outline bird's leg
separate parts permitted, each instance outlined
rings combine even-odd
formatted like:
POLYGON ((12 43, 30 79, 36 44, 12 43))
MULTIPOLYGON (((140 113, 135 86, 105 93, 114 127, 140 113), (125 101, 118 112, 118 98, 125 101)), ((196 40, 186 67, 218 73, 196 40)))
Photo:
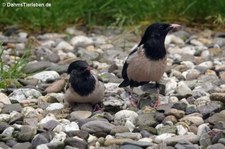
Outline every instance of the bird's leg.
POLYGON ((103 104, 101 103, 97 103, 93 105, 93 112, 99 111, 103 111, 103 104))
POLYGON ((130 102, 130 103, 133 107, 137 107, 137 99, 134 97, 133 88, 132 86, 128 91, 130 94, 129 98, 130 102))
POLYGON ((157 96, 157 100, 154 105, 154 108, 157 108, 160 104, 160 100, 159 93, 160 91, 159 84, 160 83, 156 82, 157 96))

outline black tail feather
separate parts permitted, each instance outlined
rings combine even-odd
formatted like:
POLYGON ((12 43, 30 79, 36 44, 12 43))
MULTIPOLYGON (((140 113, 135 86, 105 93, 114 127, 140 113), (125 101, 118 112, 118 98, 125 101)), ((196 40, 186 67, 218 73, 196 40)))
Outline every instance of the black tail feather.
POLYGON ((125 87, 129 85, 130 85, 130 84, 129 80, 125 80, 118 86, 121 87, 125 87))

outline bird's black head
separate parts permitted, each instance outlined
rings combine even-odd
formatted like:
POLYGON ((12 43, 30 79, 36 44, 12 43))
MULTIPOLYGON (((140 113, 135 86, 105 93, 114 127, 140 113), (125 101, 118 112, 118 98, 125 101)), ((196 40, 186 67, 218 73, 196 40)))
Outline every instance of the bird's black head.
POLYGON ((153 23, 155 24, 151 24, 146 30, 144 34, 140 43, 139 42, 139 46, 143 44, 149 40, 153 39, 154 40, 158 40, 164 42, 166 36, 169 31, 174 29, 180 26, 181 25, 175 24, 159 23, 153 23))
POLYGON ((94 77, 91 73, 90 70, 91 70, 87 62, 82 60, 79 60, 72 62, 69 66, 66 73, 70 74, 69 83, 70 81, 71 86, 74 90, 76 92, 80 95, 82 96, 86 96, 88 95, 94 90, 96 81, 94 77))
POLYGON ((166 50, 164 44, 166 36, 169 31, 179 27, 181 25, 175 24, 157 23, 153 23, 155 24, 151 24, 146 30, 138 46, 144 45, 143 46, 145 53, 146 57, 147 57, 153 60, 158 60, 164 58, 166 55, 166 50))
POLYGON ((88 68, 90 68, 87 62, 82 60, 79 60, 72 62, 69 66, 67 70, 67 73, 70 74, 71 74, 72 71, 74 71, 78 73, 90 73, 90 69, 88 68))

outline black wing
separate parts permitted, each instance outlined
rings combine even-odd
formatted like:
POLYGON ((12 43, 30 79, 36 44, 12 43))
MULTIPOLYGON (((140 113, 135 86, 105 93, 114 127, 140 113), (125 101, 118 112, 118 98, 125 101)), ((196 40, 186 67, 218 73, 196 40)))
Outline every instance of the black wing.
MULTIPOLYGON (((122 76, 124 80, 119 86, 120 87, 125 87, 129 85, 130 85, 130 81, 127 75, 127 72, 128 64, 126 60, 123 66, 122 72, 122 76)), ((136 47, 134 50, 129 53, 128 57, 137 51, 138 48, 136 47)))

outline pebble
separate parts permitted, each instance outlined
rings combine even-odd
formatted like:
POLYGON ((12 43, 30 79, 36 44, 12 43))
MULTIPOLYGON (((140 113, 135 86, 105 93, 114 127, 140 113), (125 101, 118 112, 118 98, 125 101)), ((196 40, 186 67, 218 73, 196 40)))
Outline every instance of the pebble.
POLYGON ((66 138, 65 140, 65 144, 71 146, 71 147, 75 147, 81 149, 86 149, 87 147, 87 142, 84 141, 76 138, 66 138))
POLYGON ((132 122, 132 123, 136 123, 137 117, 138 119, 138 114, 136 112, 129 110, 122 110, 118 112, 117 112, 114 117, 114 122, 117 124, 126 124, 124 123, 128 120, 132 122))
POLYGON ((8 96, 7 96, 3 93, 0 92, 0 103, 7 104, 11 104, 11 102, 8 96))
POLYGON ((213 93, 211 94, 210 95, 210 99, 213 101, 218 101, 225 102, 225 93, 213 93))
POLYGON ((57 44, 55 49, 58 50, 62 50, 69 51, 73 50, 74 47, 70 44, 68 42, 62 41, 57 44))
POLYGON ((139 133, 126 132, 122 133, 116 133, 115 136, 117 138, 129 138, 135 140, 141 139, 142 137, 140 133, 139 133))
POLYGON ((13 146, 12 149, 30 149, 31 147, 31 143, 27 142, 23 143, 18 143, 13 146))
POLYGON ((9 98, 10 100, 15 102, 19 102, 23 100, 37 98, 42 95, 38 90, 26 88, 20 88, 22 89, 17 89, 12 92, 9 96, 9 98))
POLYGON ((70 42, 73 46, 77 47, 78 46, 84 46, 88 45, 93 44, 93 40, 92 39, 82 35, 78 35, 78 36, 73 37, 70 42))
POLYGON ((23 107, 19 104, 8 104, 4 105, 4 106, 2 110, 2 113, 7 114, 8 114, 14 111, 21 112, 22 108, 23 107))
POLYGON ((167 139, 172 137, 176 135, 172 133, 164 133, 160 135, 157 135, 154 141, 157 143, 160 143, 166 140, 167 139))
POLYGON ((181 141, 185 140, 195 144, 196 142, 197 144, 199 140, 199 136, 192 134, 187 134, 189 135, 184 135, 174 136, 170 138, 165 139, 164 142, 168 144, 169 145, 173 145, 180 141, 181 141))
POLYGON ((125 142, 129 142, 134 140, 127 138, 117 138, 115 139, 107 139, 104 143, 104 145, 109 146, 115 144, 120 145, 124 143, 125 142))
POLYGON ((47 82, 54 81, 60 78, 59 74, 55 71, 44 71, 37 73, 32 76, 32 78, 38 79, 39 80, 43 82, 47 82))
POLYGON ((165 115, 174 115, 177 119, 178 117, 178 119, 183 117, 185 114, 185 112, 181 110, 173 109, 169 109, 165 111, 165 115))
POLYGON ((157 121, 156 121, 153 113, 146 113, 144 114, 140 114, 137 119, 137 125, 141 127, 142 126, 155 126, 157 123, 157 121))
POLYGON ((126 145, 122 145, 119 149, 143 149, 143 148, 135 145, 131 145, 127 144, 126 145))
POLYGON ((223 144, 219 143, 215 144, 214 144, 207 147, 207 149, 220 149, 225 148, 225 146, 223 144))
POLYGON ((79 127, 77 123, 76 122, 72 122, 69 124, 64 126, 65 132, 74 131, 80 130, 79 129, 79 127))
POLYGON ((92 112, 88 111, 75 111, 70 114, 70 119, 73 120, 78 120, 85 119, 89 118, 92 114, 92 112))
POLYGON ((110 122, 99 120, 96 120, 88 122, 83 125, 82 124, 81 130, 88 131, 86 132, 93 133, 104 132, 109 133, 113 127, 115 127, 114 125, 109 123, 110 122))
POLYGON ((187 85, 187 84, 182 81, 180 81, 177 85, 177 91, 176 89, 178 96, 179 96, 186 97, 184 96, 192 95, 192 91, 187 85))
POLYGON ((46 109, 48 111, 62 110, 64 107, 65 106, 61 103, 53 103, 49 105, 46 109))
POLYGON ((37 62, 34 62, 26 64, 23 68, 23 71, 28 74, 29 74, 45 70, 47 68, 53 65, 51 62, 47 61, 41 61, 37 62))
POLYGON ((196 113, 192 113, 194 114, 187 115, 180 119, 180 121, 186 122, 190 122, 198 126, 204 123, 204 121, 202 117, 193 115, 196 113))

